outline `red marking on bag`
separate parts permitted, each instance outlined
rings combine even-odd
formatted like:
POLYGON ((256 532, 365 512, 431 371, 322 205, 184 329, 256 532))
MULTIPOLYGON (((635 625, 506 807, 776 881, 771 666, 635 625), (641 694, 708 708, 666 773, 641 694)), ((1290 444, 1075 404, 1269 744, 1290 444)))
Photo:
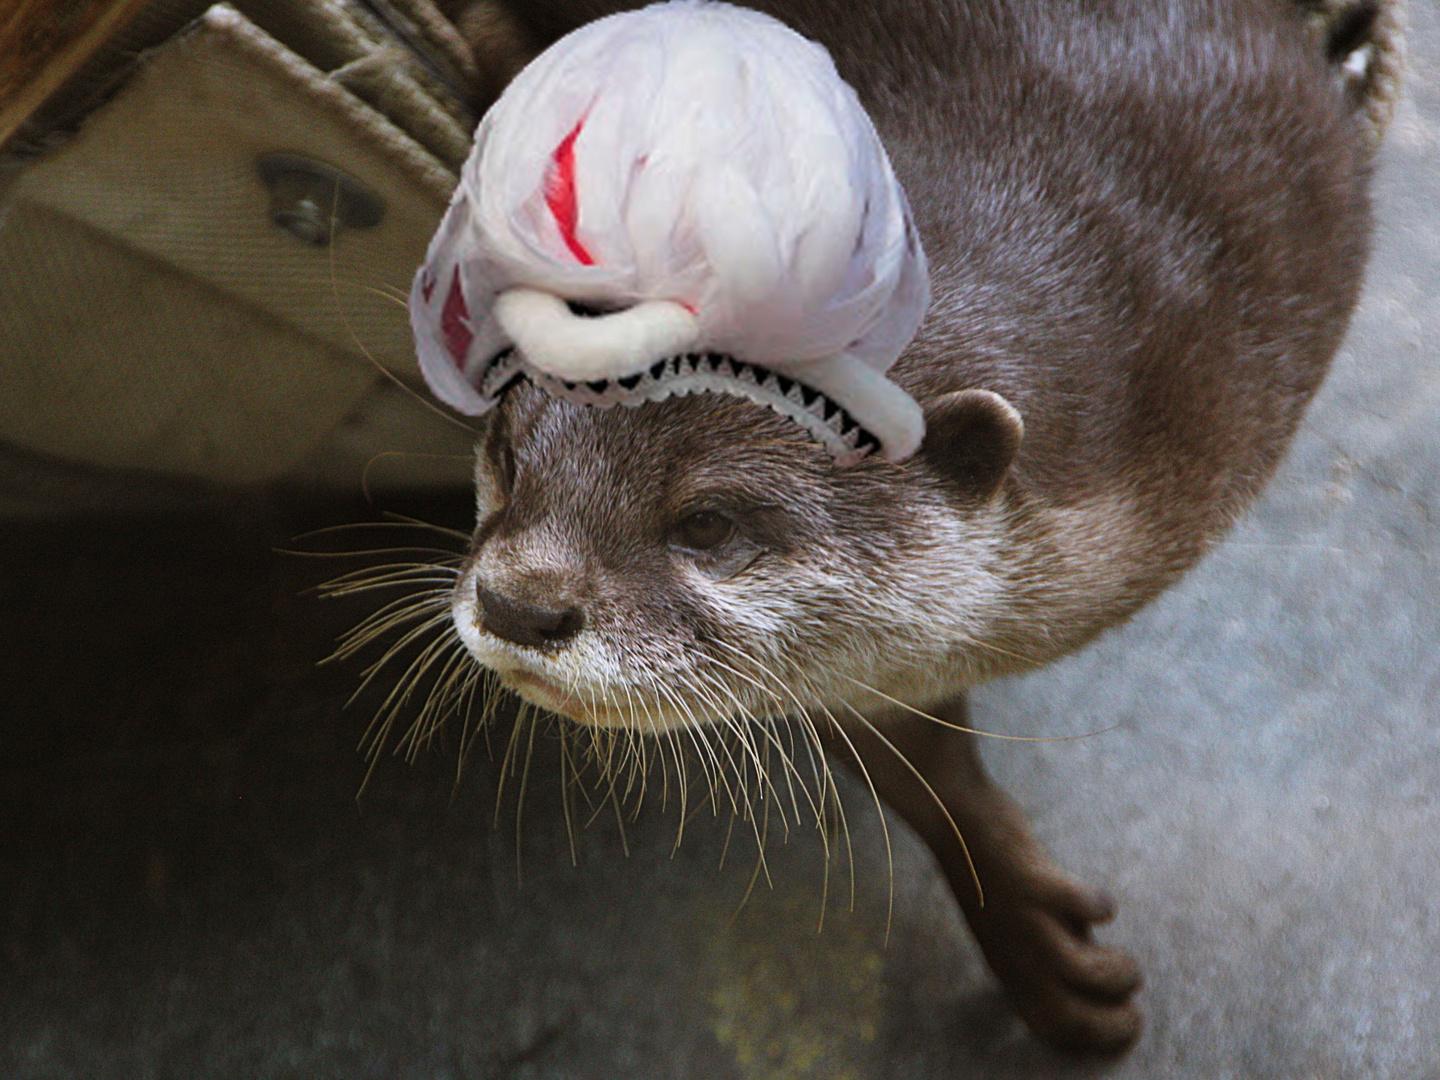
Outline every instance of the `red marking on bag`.
POLYGON ((446 347, 457 367, 463 374, 465 360, 474 335, 469 323, 469 314, 461 285, 458 265, 454 271, 453 277, 442 308, 440 324, 446 347))
POLYGON ((578 219, 578 203, 574 172, 575 167, 574 144, 584 124, 583 117, 560 143, 552 155, 552 162, 545 181, 545 201, 559 228, 562 238, 573 255, 584 265, 595 265, 595 259, 578 239, 575 232, 578 219))

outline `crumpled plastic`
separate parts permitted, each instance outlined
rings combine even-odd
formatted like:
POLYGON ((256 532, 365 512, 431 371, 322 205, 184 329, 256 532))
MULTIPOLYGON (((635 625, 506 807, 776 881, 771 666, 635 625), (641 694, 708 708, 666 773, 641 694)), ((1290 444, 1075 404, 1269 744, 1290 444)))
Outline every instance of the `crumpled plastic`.
POLYGON ((413 284, 410 309, 421 368, 434 394, 463 413, 480 415, 521 375, 569 399, 603 408, 700 390, 740 393, 793 417, 846 461, 876 446, 893 461, 914 453, 924 432, 919 406, 885 374, 917 332, 930 296, 925 257, 903 192, 868 115, 823 48, 763 14, 721 3, 678 0, 600 19, 559 40, 520 73, 481 122, 459 185, 413 284))

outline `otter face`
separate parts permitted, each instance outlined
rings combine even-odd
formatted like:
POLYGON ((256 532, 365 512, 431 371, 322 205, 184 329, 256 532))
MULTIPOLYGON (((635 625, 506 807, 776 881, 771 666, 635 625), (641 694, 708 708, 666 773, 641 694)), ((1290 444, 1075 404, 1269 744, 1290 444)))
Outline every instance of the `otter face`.
POLYGON ((792 423, 740 398, 706 394, 607 410, 583 409, 523 384, 511 391, 491 421, 477 453, 478 526, 451 603, 455 627, 470 653, 525 699, 587 725, 657 731, 729 720, 841 708, 865 695, 861 683, 910 700, 940 675, 952 686, 954 651, 981 626, 998 585, 991 571, 992 531, 988 514, 958 515, 933 477, 918 461, 897 466, 877 459, 842 469, 792 423))

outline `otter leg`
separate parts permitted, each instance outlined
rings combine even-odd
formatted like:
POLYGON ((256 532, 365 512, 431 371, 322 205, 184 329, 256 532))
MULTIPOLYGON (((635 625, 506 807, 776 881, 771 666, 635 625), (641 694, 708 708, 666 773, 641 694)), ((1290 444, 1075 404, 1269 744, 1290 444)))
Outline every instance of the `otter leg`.
MULTIPOLYGON (((845 724, 850 745, 841 749, 852 765, 856 754, 879 795, 913 827, 932 849, 990 966, 1017 1012, 1037 1036, 1059 1047, 1097 1052, 1118 1052, 1133 1043, 1141 1029, 1141 1015, 1131 999, 1141 982, 1138 966, 1126 953, 1093 940, 1091 928, 1113 918, 1114 902, 1089 889, 1053 862, 1033 837, 1021 808, 988 779, 972 735, 921 718, 909 716, 876 724, 894 750, 870 730, 845 724), (912 763, 937 795, 944 809, 897 757, 896 750, 912 763), (972 870, 949 819, 963 836, 976 874, 972 870), (983 905, 976 889, 975 875, 983 888, 983 905)), ((958 695, 934 714, 951 724, 968 725, 965 698, 958 695)))

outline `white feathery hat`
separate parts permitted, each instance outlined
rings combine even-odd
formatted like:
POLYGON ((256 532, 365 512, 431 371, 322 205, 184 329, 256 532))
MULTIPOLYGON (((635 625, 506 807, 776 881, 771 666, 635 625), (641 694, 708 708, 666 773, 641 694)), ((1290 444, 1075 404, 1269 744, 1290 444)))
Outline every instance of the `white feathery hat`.
POLYGON ((918 403, 884 375, 918 330, 930 294, 925 259, 906 200, 872 123, 824 49, 762 13, 704 0, 674 0, 597 20, 556 42, 523 70, 484 117, 452 202, 415 278, 409 305, 421 368, 435 395, 464 414, 483 414, 521 377, 573 402, 607 408, 704 390, 740 394, 793 418, 848 465, 876 448, 889 460, 902 460, 918 449, 925 427, 918 403))

